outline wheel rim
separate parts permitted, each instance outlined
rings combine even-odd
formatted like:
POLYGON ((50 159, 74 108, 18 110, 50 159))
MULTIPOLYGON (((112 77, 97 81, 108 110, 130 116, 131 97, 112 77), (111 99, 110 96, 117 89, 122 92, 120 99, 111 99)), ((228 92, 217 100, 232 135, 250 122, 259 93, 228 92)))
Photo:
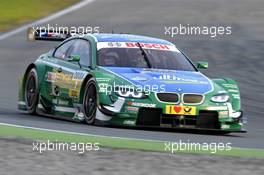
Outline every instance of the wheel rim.
POLYGON ((34 105, 34 101, 36 94, 36 84, 35 77, 32 75, 31 75, 28 80, 26 88, 26 97, 27 105, 30 107, 32 107, 33 103, 34 105))
POLYGON ((93 119, 93 117, 96 111, 97 102, 96 97, 96 89, 94 85, 92 84, 88 86, 87 92, 85 98, 84 106, 85 108, 84 110, 86 115, 85 115, 87 120, 89 120, 93 119))

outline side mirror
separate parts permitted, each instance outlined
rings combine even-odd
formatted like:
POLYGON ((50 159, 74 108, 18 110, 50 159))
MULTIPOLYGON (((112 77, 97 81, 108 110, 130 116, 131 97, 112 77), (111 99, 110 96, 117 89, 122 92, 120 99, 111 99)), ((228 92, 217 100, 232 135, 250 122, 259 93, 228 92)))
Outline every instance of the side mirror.
POLYGON ((80 62, 80 56, 78 55, 73 55, 69 56, 69 57, 68 61, 71 62, 80 62))
POLYGON ((201 69, 199 70, 203 69, 207 69, 208 67, 208 62, 201 62, 203 61, 197 63, 197 69, 201 69))

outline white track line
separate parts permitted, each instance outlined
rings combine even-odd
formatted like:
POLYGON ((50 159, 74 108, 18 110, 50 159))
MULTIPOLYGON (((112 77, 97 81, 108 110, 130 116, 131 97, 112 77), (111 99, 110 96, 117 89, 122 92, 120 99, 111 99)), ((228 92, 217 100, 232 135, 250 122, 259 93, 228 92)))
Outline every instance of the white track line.
POLYGON ((89 134, 77 132, 73 132, 67 131, 57 130, 42 128, 28 126, 20 125, 5 123, 0 123, 0 125, 7 126, 15 127, 20 128, 36 130, 43 131, 53 132, 65 134, 71 134, 83 136, 90 136, 94 137, 111 138, 115 139, 130 140, 145 141, 150 142, 160 142, 162 143, 167 141, 157 140, 150 140, 146 139, 130 138, 123 137, 109 136, 99 135, 93 134, 89 134))
POLYGON ((5 33, 1 34, 0 37, 0 41, 5 39, 16 34, 26 30, 30 27, 42 24, 43 23, 44 23, 62 16, 73 11, 77 10, 82 7, 96 0, 84 0, 70 7, 55 13, 49 16, 45 17, 41 19, 28 24, 24 25, 20 27, 5 33))
MULTIPOLYGON (((1 123, 0 121, 0 125, 14 127, 28 129, 43 131, 53 132, 65 134, 70 134, 84 136, 98 137, 105 138, 117 139, 126 140, 143 141, 148 142, 152 142, 161 143, 170 142, 168 141, 157 140, 145 139, 131 138, 125 137, 107 136, 102 135, 90 134, 82 133, 78 132, 74 132, 58 130, 49 129, 43 128, 33 127, 21 125, 12 124, 6 123, 1 123)), ((263 151, 263 149, 257 148, 248 148, 236 147, 232 147, 232 148, 244 150, 258 150, 263 151)))

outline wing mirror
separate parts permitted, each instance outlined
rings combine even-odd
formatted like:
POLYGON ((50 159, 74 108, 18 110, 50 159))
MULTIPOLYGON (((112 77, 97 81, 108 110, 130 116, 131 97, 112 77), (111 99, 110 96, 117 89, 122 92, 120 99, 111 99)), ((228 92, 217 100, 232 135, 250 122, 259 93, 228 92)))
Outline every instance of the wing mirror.
POLYGON ((80 62, 80 56, 78 55, 73 55, 69 56, 69 57, 68 61, 71 62, 80 62))
POLYGON ((69 55, 68 61, 71 62, 77 62, 81 69, 82 67, 80 63, 80 56, 78 55, 71 55, 70 57, 69 55))
POLYGON ((208 67, 208 62, 201 61, 197 63, 197 69, 201 70, 202 69, 207 69, 208 67))

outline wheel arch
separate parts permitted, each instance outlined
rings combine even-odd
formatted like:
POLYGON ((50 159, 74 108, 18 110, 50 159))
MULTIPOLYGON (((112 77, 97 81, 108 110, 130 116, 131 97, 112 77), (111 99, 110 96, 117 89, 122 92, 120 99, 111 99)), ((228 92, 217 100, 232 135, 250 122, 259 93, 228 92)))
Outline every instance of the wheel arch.
POLYGON ((24 90, 26 78, 28 74, 30 71, 31 70, 34 68, 36 68, 36 67, 35 63, 31 63, 31 65, 30 63, 28 67, 27 67, 23 77, 22 84, 23 90, 24 90))
POLYGON ((31 69, 36 68, 36 65, 34 63, 30 63, 27 67, 23 75, 19 80, 19 101, 25 101, 24 95, 25 87, 26 78, 31 69))
POLYGON ((41 65, 43 64, 39 64, 35 62, 34 63, 30 63, 27 67, 21 79, 20 77, 19 86, 19 101, 23 101, 25 100, 24 97, 23 92, 24 94, 25 86, 26 78, 29 72, 34 68, 35 68, 38 76, 38 83, 39 91, 41 91, 41 83, 45 76, 45 66, 41 65))

